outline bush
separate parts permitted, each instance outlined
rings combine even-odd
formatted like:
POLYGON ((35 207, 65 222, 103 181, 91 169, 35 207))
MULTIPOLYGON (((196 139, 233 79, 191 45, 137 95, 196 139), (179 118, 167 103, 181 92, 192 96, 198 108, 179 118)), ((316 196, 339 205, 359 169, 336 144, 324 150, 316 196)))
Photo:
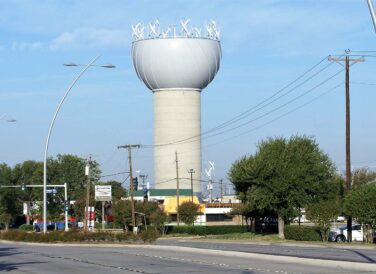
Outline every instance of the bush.
POLYGON ((219 235, 233 233, 241 233, 245 231, 245 230, 246 229, 241 226, 237 225, 229 225, 225 226, 170 226, 167 231, 167 234, 181 234, 198 235, 202 236, 207 235, 219 235))
POLYGON ((34 229, 33 225, 29 224, 30 225, 26 224, 22 224, 18 229, 20 230, 27 231, 32 231, 34 229))
MULTIPOLYGON (((123 228, 120 224, 112 223, 106 223, 105 225, 105 229, 121 229, 123 228)), ((95 222, 94 226, 96 230, 97 229, 102 229, 102 223, 95 222)))
POLYGON ((284 232, 286 241, 287 240, 304 241, 322 241, 321 235, 319 229, 316 227, 299 226, 291 225, 287 225, 284 232))
POLYGON ((142 231, 139 235, 140 239, 145 243, 148 243, 153 242, 159 237, 159 233, 156 230, 152 229, 142 231))
POLYGON ((132 233, 115 233, 103 231, 91 232, 84 232, 73 230, 67 232, 61 231, 53 231, 46 233, 28 232, 21 230, 17 230, 7 231, 0 233, 0 239, 7 240, 15 241, 32 242, 45 242, 43 243, 53 242, 115 242, 113 241, 123 242, 125 241, 130 242, 142 240, 144 242, 150 242, 154 241, 159 237, 159 233, 152 229, 141 232, 140 234, 136 235, 132 233))

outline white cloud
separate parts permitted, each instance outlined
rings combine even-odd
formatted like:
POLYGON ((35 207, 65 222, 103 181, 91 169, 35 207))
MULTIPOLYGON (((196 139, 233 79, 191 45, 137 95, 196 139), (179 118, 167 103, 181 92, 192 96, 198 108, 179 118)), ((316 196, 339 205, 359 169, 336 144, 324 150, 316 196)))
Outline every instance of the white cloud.
POLYGON ((109 29, 96 29, 80 28, 82 29, 77 29, 71 32, 65 32, 61 34, 50 42, 48 47, 52 50, 63 50, 71 48, 99 47, 128 47, 130 42, 129 35, 128 31, 109 29))

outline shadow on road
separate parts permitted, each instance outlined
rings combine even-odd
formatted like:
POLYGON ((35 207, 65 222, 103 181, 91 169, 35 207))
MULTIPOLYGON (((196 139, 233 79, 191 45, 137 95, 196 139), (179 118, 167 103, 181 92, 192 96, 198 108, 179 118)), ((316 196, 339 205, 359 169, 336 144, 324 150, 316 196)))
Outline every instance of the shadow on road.
MULTIPOLYGON (((38 263, 39 264, 43 262, 23 262, 17 263, 7 262, 3 259, 1 259, 0 264, 0 272, 7 272, 16 270, 20 267, 18 266, 25 265, 34 264, 38 263)), ((3 257, 8 256, 6 257, 12 256, 23 253, 24 252, 19 252, 17 248, 9 247, 2 247, 4 248, 0 248, 0 257, 3 257)))
POLYGON ((360 252, 357 250, 348 250, 360 256, 365 259, 369 262, 372 263, 376 263, 376 260, 366 255, 361 252, 360 252))

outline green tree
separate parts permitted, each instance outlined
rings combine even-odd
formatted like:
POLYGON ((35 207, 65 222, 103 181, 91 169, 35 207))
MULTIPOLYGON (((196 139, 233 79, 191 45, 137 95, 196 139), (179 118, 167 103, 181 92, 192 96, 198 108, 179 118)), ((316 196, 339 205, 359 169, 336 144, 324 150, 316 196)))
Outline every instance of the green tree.
MULTIPOLYGON (((81 197, 86 188, 87 179, 85 175, 85 167, 86 163, 85 159, 81 158, 77 156, 68 154, 64 155, 59 154, 56 159, 50 158, 48 160, 48 184, 62 184, 67 183, 68 189, 68 200, 75 200, 81 197)), ((97 162, 92 160, 90 166, 90 180, 92 185, 97 184, 99 180, 101 171, 97 162)))
POLYGON ((12 215, 11 215, 8 213, 0 213, 0 224, 3 224, 5 228, 6 232, 7 231, 12 220, 12 215))
POLYGON ((150 220, 151 225, 158 231, 163 234, 164 234, 165 230, 165 223, 169 220, 167 215, 162 209, 158 208, 151 214, 149 218, 150 220))
POLYGON ((194 222, 197 216, 200 215, 199 209, 199 205, 194 203, 190 201, 186 201, 188 202, 184 202, 180 205, 178 210, 180 218, 181 221, 188 225, 192 225, 194 222))
POLYGON ((271 212, 278 216, 278 223, 279 237, 284 239, 284 224, 298 215, 298 208, 303 208, 316 200, 326 199, 333 196, 333 179, 335 172, 334 166, 327 155, 320 150, 317 143, 311 138, 304 136, 293 136, 288 140, 284 138, 271 138, 261 141, 258 145, 255 154, 247 157, 243 157, 240 161, 234 163, 229 173, 229 177, 242 200, 246 202, 251 210, 258 210, 260 213, 271 212))
MULTIPOLYGON (((0 188, 0 214, 8 214, 15 218, 18 214, 19 216, 22 212, 22 204, 19 199, 19 189, 15 188, 0 188)), ((14 180, 12 180, 12 168, 4 163, 0 165, 0 186, 15 186, 14 180)))
POLYGON ((376 182, 376 172, 372 171, 367 168, 358 168, 360 169, 355 169, 352 173, 352 184, 354 188, 372 182, 376 182))
POLYGON ((372 229, 375 229, 376 225, 376 183, 371 183, 369 184, 364 184, 353 189, 347 194, 344 200, 344 211, 346 215, 351 216, 358 222, 363 225, 363 229, 367 232, 367 241, 372 242, 372 229))
MULTIPOLYGON (((40 185, 43 180, 43 164, 44 163, 30 160, 27 160, 20 164, 15 165, 12 171, 12 179, 15 185, 21 185, 23 184, 28 185, 32 184, 33 185, 40 185)), ((34 188, 26 187, 23 191, 18 189, 17 193, 18 199, 21 204, 25 202, 27 206, 26 223, 30 225, 31 210, 30 206, 32 205, 32 202, 41 201, 43 196, 42 188, 34 188)))
POLYGON ((306 215, 307 219, 318 225, 323 239, 323 241, 328 241, 329 232, 331 227, 331 224, 341 212, 341 208, 340 203, 338 199, 334 200, 324 200, 314 203, 310 204, 306 209, 306 215))

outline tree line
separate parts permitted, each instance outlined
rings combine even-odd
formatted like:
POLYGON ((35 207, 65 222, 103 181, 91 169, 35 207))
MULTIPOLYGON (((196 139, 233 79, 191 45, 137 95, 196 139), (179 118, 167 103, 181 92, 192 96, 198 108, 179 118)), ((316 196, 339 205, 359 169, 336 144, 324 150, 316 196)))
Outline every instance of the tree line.
MULTIPOLYGON (((43 162, 28 160, 11 167, 4 163, 0 164, 0 186, 10 186, 12 187, 0 188, 0 224, 7 226, 11 223, 25 224, 30 224, 30 219, 42 218, 42 209, 43 191, 41 187, 32 188, 26 187, 22 190, 21 186, 34 185, 43 185, 43 162), (23 209, 24 202, 29 205, 33 205, 32 210, 24 218, 23 209)), ((69 209, 69 215, 74 216, 76 220, 83 221, 86 203, 86 190, 87 178, 85 171, 86 160, 77 156, 68 154, 66 155, 59 155, 55 158, 49 158, 47 162, 47 184, 61 185, 67 183, 68 200, 75 202, 69 209)), ((92 185, 105 184, 112 186, 112 202, 105 202, 105 211, 113 217, 113 221, 114 227, 121 227, 125 228, 131 224, 131 208, 130 201, 126 199, 127 195, 127 191, 120 182, 114 180, 105 182, 101 181, 101 172, 99 164, 95 161, 90 161, 90 181, 92 185)), ((155 229, 163 233, 165 223, 170 221, 167 215, 163 210, 163 207, 156 202, 142 201, 144 202, 135 202, 136 220, 138 225, 153 225, 155 229)), ((63 218, 64 206, 64 188, 56 188, 56 194, 47 194, 47 218, 50 220, 59 220, 63 218)), ((189 202, 180 206, 179 211, 182 221, 191 225, 198 214, 198 206, 189 202)), ((96 202, 94 198, 94 187, 91 186, 90 205, 95 207, 95 218, 101 222, 102 214, 102 209, 101 202, 96 202)))

